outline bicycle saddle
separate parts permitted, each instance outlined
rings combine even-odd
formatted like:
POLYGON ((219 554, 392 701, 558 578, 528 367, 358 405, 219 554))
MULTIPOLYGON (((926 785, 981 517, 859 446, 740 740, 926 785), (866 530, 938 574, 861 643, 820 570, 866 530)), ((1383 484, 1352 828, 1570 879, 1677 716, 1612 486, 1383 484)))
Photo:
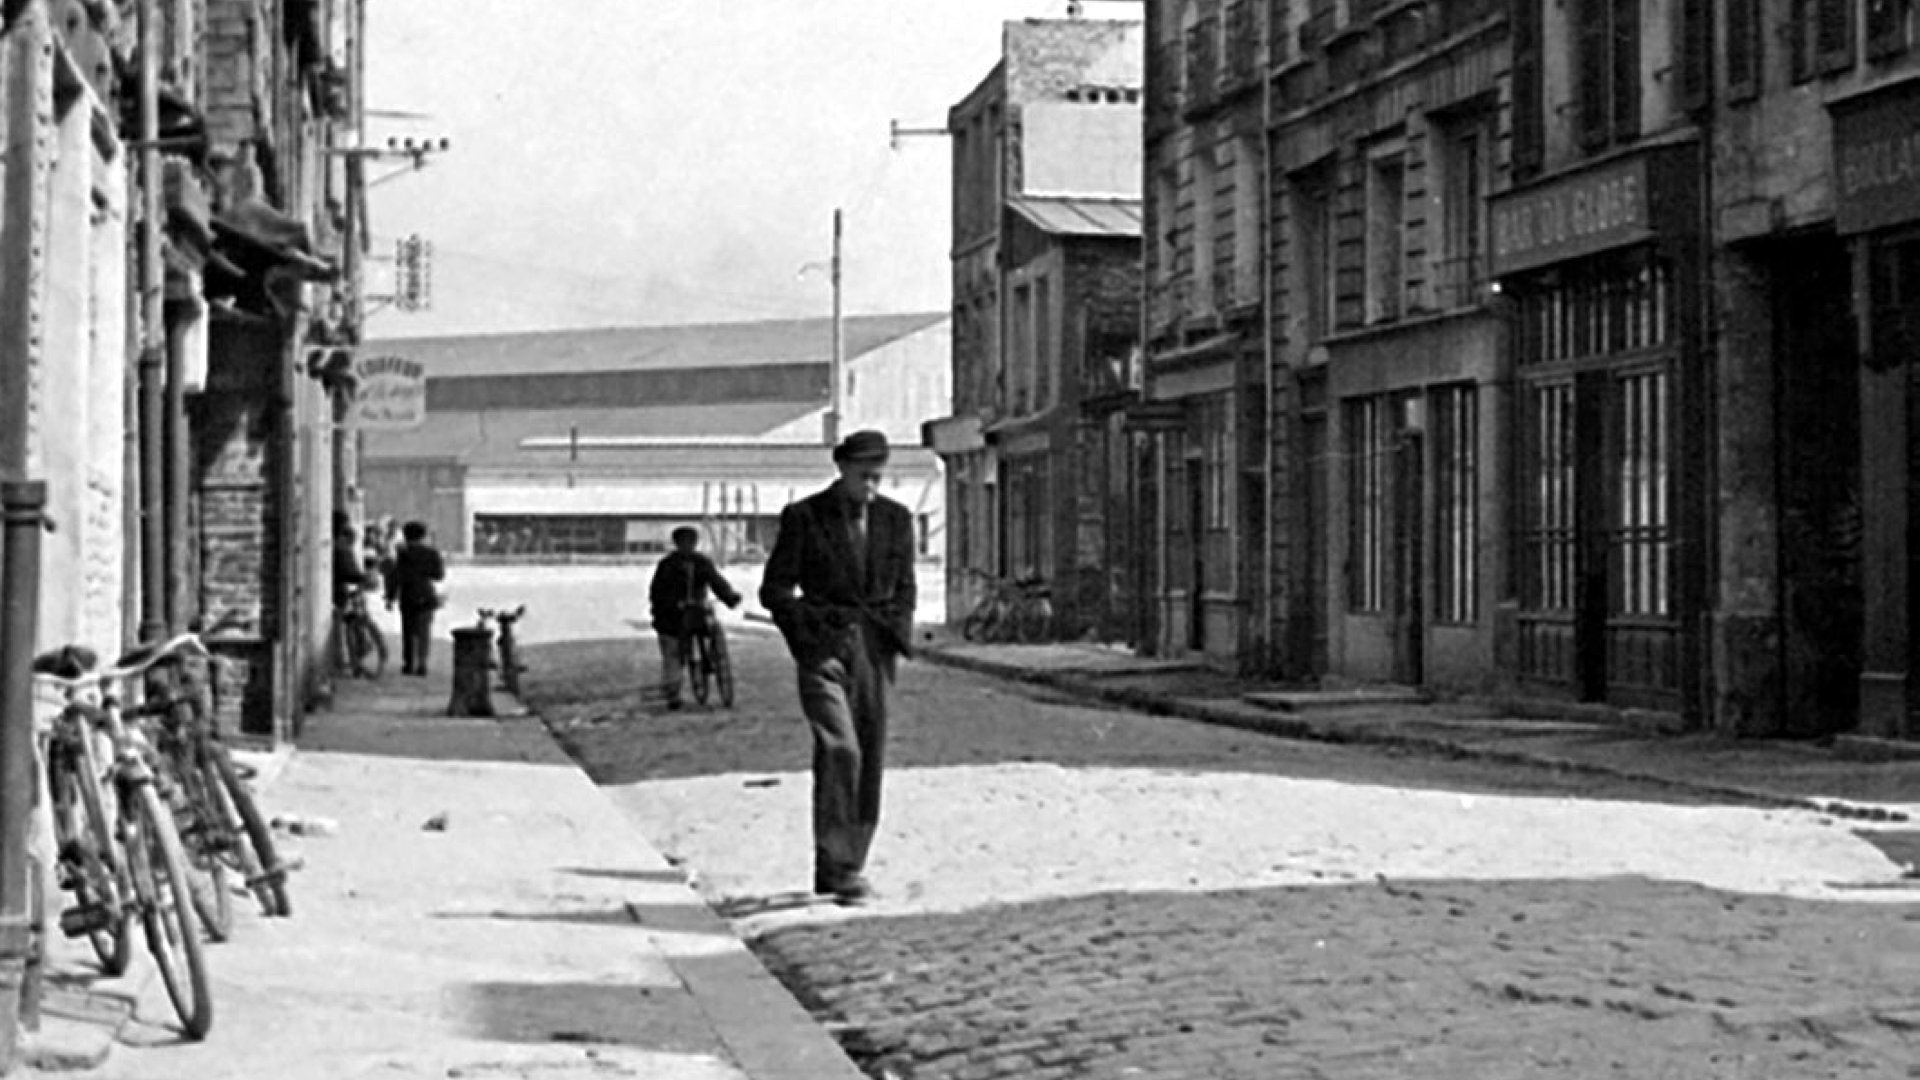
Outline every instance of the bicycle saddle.
POLYGON ((66 679, 75 679, 86 674, 97 666, 98 660, 97 654, 84 646, 70 645, 43 654, 35 658, 32 667, 34 672, 66 679))

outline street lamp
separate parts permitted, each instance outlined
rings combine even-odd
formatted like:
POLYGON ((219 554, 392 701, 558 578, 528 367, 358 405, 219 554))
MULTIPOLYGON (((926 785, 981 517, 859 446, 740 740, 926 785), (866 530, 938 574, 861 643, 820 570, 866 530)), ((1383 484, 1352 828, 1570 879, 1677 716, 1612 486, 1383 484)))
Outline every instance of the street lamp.
POLYGON ((844 330, 843 326, 842 273, 843 212, 837 207, 832 214, 832 256, 824 263, 817 261, 804 264, 796 274, 803 279, 810 271, 825 269, 830 273, 832 291, 832 357, 830 367, 830 402, 823 431, 824 443, 830 447, 838 444, 843 406, 844 330))

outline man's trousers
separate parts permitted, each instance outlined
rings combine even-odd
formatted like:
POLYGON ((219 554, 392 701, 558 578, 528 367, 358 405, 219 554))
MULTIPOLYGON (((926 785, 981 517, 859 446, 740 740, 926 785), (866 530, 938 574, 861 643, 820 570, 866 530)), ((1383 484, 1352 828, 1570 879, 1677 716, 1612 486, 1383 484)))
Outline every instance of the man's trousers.
POLYGON ((816 878, 830 887, 863 871, 879 820, 887 720, 886 690, 893 677, 894 658, 883 654, 864 626, 848 631, 849 640, 838 656, 798 667, 800 699, 813 736, 813 824, 816 878))

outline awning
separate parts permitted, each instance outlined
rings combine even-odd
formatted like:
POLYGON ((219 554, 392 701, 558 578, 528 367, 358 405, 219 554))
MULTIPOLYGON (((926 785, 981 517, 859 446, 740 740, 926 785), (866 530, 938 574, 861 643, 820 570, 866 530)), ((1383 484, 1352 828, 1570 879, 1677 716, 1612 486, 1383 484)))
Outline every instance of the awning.
POLYGON ((1038 228, 1051 235, 1088 237, 1139 238, 1142 234, 1142 209, 1139 200, 1078 197, 1021 197, 1008 200, 1010 208, 1038 228))
POLYGON ((338 275, 334 265, 316 255, 311 233, 304 223, 251 196, 212 218, 217 259, 209 263, 205 293, 210 300, 231 300, 236 308, 254 315, 288 318, 304 308, 303 289, 306 282, 331 280, 338 275))

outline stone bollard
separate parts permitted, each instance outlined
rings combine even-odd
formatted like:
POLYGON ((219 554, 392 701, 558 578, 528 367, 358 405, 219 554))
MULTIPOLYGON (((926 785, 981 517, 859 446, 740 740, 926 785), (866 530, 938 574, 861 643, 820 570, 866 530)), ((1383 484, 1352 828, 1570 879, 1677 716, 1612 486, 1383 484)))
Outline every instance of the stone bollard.
POLYGON ((488 626, 453 629, 454 659, 452 692, 447 715, 458 717, 494 717, 496 713, 491 700, 491 671, 494 666, 493 649, 493 631, 488 626))

